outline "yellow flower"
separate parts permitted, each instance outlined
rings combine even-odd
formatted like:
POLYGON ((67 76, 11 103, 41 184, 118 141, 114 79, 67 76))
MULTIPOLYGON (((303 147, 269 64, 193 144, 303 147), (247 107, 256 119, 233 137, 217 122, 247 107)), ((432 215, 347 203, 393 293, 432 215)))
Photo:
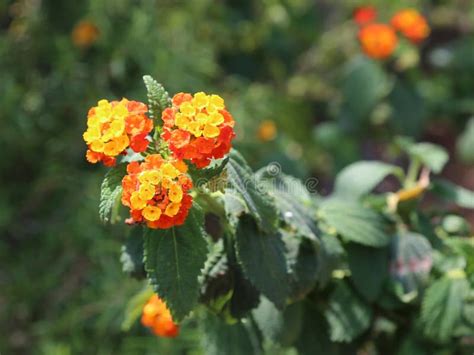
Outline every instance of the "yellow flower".
POLYGON ((166 208, 165 212, 164 212, 167 216, 171 217, 175 216, 178 212, 180 207, 180 203, 170 203, 166 208))
POLYGON ((152 222, 156 221, 160 219, 162 213, 161 209, 155 206, 148 206, 144 208, 142 212, 143 217, 152 222))

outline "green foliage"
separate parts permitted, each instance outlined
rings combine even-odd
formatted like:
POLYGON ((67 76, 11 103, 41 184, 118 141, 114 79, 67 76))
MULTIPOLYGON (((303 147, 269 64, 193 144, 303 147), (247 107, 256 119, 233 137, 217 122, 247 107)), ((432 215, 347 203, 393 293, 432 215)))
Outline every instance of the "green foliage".
POLYGON ((449 202, 452 202, 459 206, 466 208, 474 208, 474 192, 466 189, 460 186, 458 186, 450 182, 443 179, 438 179, 433 182, 432 191, 436 195, 449 202))
POLYGON ((438 145, 427 143, 416 143, 408 146, 407 151, 412 158, 417 160, 431 169, 435 173, 440 173, 447 162, 449 158, 447 151, 442 147, 438 145))
POLYGON ((139 226, 135 226, 130 233, 124 245, 122 246, 120 260, 122 264, 122 271, 132 276, 138 278, 143 278, 145 274, 143 259, 144 252, 143 245, 143 229, 139 226))
POLYGON ((248 216, 243 216, 237 226, 236 237, 236 249, 238 258, 246 275, 256 288, 279 308, 284 308, 289 291, 287 267, 284 252, 284 244, 279 233, 267 234, 259 233, 257 225, 252 218, 248 216))
POLYGON ((346 202, 335 200, 328 200, 321 204, 319 215, 321 219, 325 222, 346 240, 372 247, 382 247, 388 244, 390 240, 389 236, 385 233, 383 220, 377 213, 359 204, 352 202, 346 202))
POLYGON ((122 191, 122 187, 121 182, 126 173, 126 164, 120 164, 107 172, 102 183, 99 208, 99 216, 103 222, 114 222, 120 204, 121 195, 122 191))
POLYGON ((126 307, 125 311, 125 315, 121 326, 123 331, 129 331, 136 322, 142 315, 143 308, 146 303, 153 294, 153 291, 151 287, 145 287, 130 299, 126 307))
POLYGON ((162 111, 171 106, 171 99, 168 93, 163 86, 150 76, 146 74, 143 78, 147 91, 149 112, 149 116, 157 122, 161 119, 161 115, 162 111))
POLYGON ((199 286, 198 279, 205 262, 207 253, 207 245, 204 234, 202 214, 197 207, 192 208, 184 225, 163 230, 146 229, 145 236, 144 250, 145 256, 145 268, 153 288, 166 302, 175 320, 182 320, 194 307, 197 303, 199 286))
POLYGON ((468 122, 464 132, 460 136, 457 142, 457 152, 463 162, 474 164, 474 149, 472 148, 474 145, 474 118, 471 118, 468 122))

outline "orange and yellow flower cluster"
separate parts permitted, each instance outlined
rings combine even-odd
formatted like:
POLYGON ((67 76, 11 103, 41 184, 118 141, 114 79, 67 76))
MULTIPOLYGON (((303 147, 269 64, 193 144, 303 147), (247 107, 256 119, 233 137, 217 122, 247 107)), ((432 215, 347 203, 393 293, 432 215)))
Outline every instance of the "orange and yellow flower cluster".
POLYGON ((173 106, 164 110, 162 114, 162 119, 164 123, 162 137, 169 145, 171 151, 176 158, 189 160, 199 168, 207 167, 213 158, 216 159, 221 158, 228 153, 231 147, 231 141, 235 135, 233 128, 235 123, 231 115, 226 109, 223 99, 217 95, 207 95, 203 92, 199 92, 194 95, 183 93, 176 94, 173 98, 173 106))
POLYGON ((163 337, 176 337, 179 333, 179 326, 174 323, 170 312, 165 303, 155 294, 148 300, 148 301, 144 307, 142 313, 141 322, 144 326, 148 327, 152 330, 155 335, 163 337))
POLYGON ((131 222, 136 223, 146 222, 147 226, 154 229, 159 228, 164 229, 183 224, 192 205, 192 198, 188 193, 192 186, 192 181, 186 174, 187 170, 187 166, 183 161, 171 159, 165 160, 158 154, 147 155, 144 162, 131 162, 127 167, 127 175, 123 178, 122 183, 123 190, 122 197, 122 203, 130 208, 131 222))
POLYGON ((398 38, 395 32, 399 32, 413 43, 417 44, 427 38, 430 32, 429 26, 425 18, 416 9, 405 9, 398 12, 391 18, 390 25, 382 23, 374 22, 377 14, 375 9, 369 5, 365 7, 357 8, 354 12, 353 17, 354 21, 360 26, 358 37, 363 51, 370 57, 376 59, 385 59, 391 56, 398 46, 398 38))
POLYGON ((125 152, 128 147, 137 152, 142 152, 146 150, 149 142, 146 137, 153 128, 153 121, 146 116, 147 108, 145 104, 135 101, 129 101, 125 98, 120 101, 114 101, 110 102, 106 100, 99 101, 97 106, 90 109, 88 114, 87 125, 87 129, 83 137, 88 146, 86 157, 90 163, 96 163, 101 161, 107 166, 111 166, 115 165, 117 156, 125 152))

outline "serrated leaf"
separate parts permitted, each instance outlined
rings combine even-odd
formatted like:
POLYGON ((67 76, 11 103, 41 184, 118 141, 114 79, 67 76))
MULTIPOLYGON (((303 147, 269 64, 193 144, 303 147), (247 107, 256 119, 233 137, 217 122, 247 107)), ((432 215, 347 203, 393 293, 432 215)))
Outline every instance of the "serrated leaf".
POLYGON ((167 304, 175 320, 179 321, 191 311, 197 303, 199 287, 198 278, 205 263, 207 254, 207 245, 204 235, 202 213, 195 204, 190 211, 185 223, 181 226, 167 229, 147 229, 145 235, 145 267, 149 280, 155 291, 167 304))
POLYGON ((455 279, 444 277, 434 282, 427 290, 423 299, 421 311, 421 318, 424 328, 424 333, 434 341, 442 343, 448 342, 451 338, 455 329, 461 321, 464 297, 469 293, 469 282, 464 278, 455 279))
POLYGON ((449 159, 449 156, 446 150, 442 147, 431 143, 427 143, 423 142, 414 144, 408 147, 407 152, 412 158, 417 159, 432 170, 435 173, 440 173, 445 165, 449 159))
POLYGON ((328 354, 339 354, 336 350, 336 344, 330 341, 328 325, 326 320, 322 314, 312 307, 310 305, 307 301, 303 310, 303 326, 295 345, 298 350, 298 354, 305 355, 328 354))
POLYGON ((375 161, 361 161, 352 164, 344 168, 336 177, 334 191, 335 194, 344 198, 357 199, 370 192, 388 176, 394 174, 392 175, 403 176, 403 171, 399 167, 381 162, 375 161))
POLYGON ((330 297, 328 307, 325 311, 325 315, 330 327, 330 337, 333 342, 350 342, 356 338, 369 328, 372 316, 372 309, 367 306, 344 282, 339 282, 330 297))
POLYGON ((122 246, 120 260, 122 264, 122 271, 136 278, 140 279, 146 276, 144 268, 143 258, 144 254, 143 245, 143 230, 141 226, 136 226, 131 228, 132 229, 124 245, 122 246))
POLYGON ((284 252, 284 244, 280 234, 276 233, 270 234, 266 234, 259 232, 256 224, 252 217, 246 215, 241 218, 237 227, 236 238, 236 250, 238 259, 243 268, 244 273, 256 288, 279 308, 283 308, 289 293, 288 282, 287 267, 284 252))
MULTIPOLYGON (((256 221, 260 229, 266 232, 272 232, 275 230, 277 221, 277 212, 273 200, 267 192, 262 190, 257 184, 253 175, 252 171, 242 156, 235 150, 231 150, 229 157, 229 161, 227 164, 226 169, 228 176, 228 182, 231 190, 238 194, 245 203, 246 208, 256 221)), ((226 210, 227 214, 231 215, 233 211, 226 210)))
POLYGON ((269 187, 268 190, 271 196, 273 196, 279 215, 294 232, 309 239, 317 245, 320 243, 317 236, 319 232, 314 219, 316 209, 314 207, 315 203, 314 199, 310 194, 306 187, 297 179, 279 172, 277 176, 270 174, 265 167, 255 174, 258 180, 269 187))
POLYGON ((432 184, 432 192, 446 201, 454 203, 461 207, 467 208, 474 209, 474 192, 452 183, 446 180, 440 179, 435 179, 432 184))
POLYGON ((365 299, 369 301, 374 301, 380 295, 384 283, 388 275, 388 251, 384 248, 378 248, 378 249, 367 247, 353 243, 349 243, 346 247, 348 259, 348 263, 351 274, 351 278, 356 288, 365 299))
POLYGON ((302 303, 295 303, 287 307, 284 311, 279 311, 267 298, 262 297, 259 305, 252 313, 253 317, 264 337, 271 343, 278 343, 287 346, 292 344, 296 339, 298 337, 302 327, 303 314, 302 303))
POLYGON ((150 118, 155 119, 153 120, 161 119, 161 114, 164 109, 171 106, 171 99, 168 93, 161 84, 148 75, 144 75, 143 80, 147 90, 149 113, 150 118))
POLYGON ((153 291, 151 287, 148 286, 144 288, 128 301, 124 315, 124 319, 121 325, 121 329, 124 331, 128 331, 138 319, 142 315, 143 308, 149 299, 153 295, 153 291))
POLYGON ((258 342, 246 326, 240 322, 232 325, 225 324, 216 317, 208 314, 202 323, 204 329, 203 346, 207 355, 231 355, 254 354, 258 355, 262 353, 261 348, 258 342))
POLYGON ((385 233, 383 221, 377 213, 361 205, 354 202, 349 202, 337 200, 328 200, 321 204, 319 213, 322 219, 346 240, 372 247, 382 247, 386 245, 390 242, 389 236, 385 233))
POLYGON ((126 164, 119 164, 108 171, 105 176, 101 186, 101 192, 99 208, 99 216, 101 220, 105 223, 111 221, 111 217, 113 209, 116 204, 120 204, 120 200, 122 191, 122 187, 121 183, 123 178, 126 174, 126 164))
POLYGON ((188 173, 192 178, 195 186, 199 187, 204 185, 208 183, 211 179, 222 174, 229 160, 228 156, 222 159, 213 160, 209 166, 209 167, 201 169, 196 168, 193 164, 188 164, 188 173))

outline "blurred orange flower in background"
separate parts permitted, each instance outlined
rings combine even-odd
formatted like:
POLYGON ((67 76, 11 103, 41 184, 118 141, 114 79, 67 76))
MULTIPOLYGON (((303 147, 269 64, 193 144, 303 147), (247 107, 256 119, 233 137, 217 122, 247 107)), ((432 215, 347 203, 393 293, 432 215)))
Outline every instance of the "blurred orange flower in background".
POLYGON ((260 140, 266 142, 266 141, 270 141, 276 138, 277 134, 277 128, 273 120, 264 120, 259 126, 257 131, 257 135, 260 140))
POLYGON ((75 46, 81 48, 85 48, 89 47, 96 42, 100 35, 100 32, 97 26, 91 21, 83 20, 76 24, 71 34, 72 40, 75 46))
POLYGON ((148 301, 144 307, 142 313, 141 322, 144 326, 148 327, 152 330, 155 335, 163 337, 176 337, 179 333, 179 326, 174 323, 170 312, 165 303, 155 294, 148 300, 148 301))
POLYGON ((372 6, 362 6, 355 8, 353 12, 353 20, 359 25, 363 25, 367 24, 371 22, 376 18, 377 14, 377 10, 372 6))
POLYGON ((420 14, 417 10, 413 9, 405 9, 398 12, 392 17, 391 22, 392 26, 397 30, 401 32, 404 36, 414 43, 418 43, 425 39, 430 34, 430 28, 424 16, 420 14))
POLYGON ((374 24, 369 24, 360 29, 358 37, 363 50, 370 57, 376 59, 384 59, 390 56, 396 48, 398 44, 398 39, 393 28, 385 24, 373 23, 374 24))

